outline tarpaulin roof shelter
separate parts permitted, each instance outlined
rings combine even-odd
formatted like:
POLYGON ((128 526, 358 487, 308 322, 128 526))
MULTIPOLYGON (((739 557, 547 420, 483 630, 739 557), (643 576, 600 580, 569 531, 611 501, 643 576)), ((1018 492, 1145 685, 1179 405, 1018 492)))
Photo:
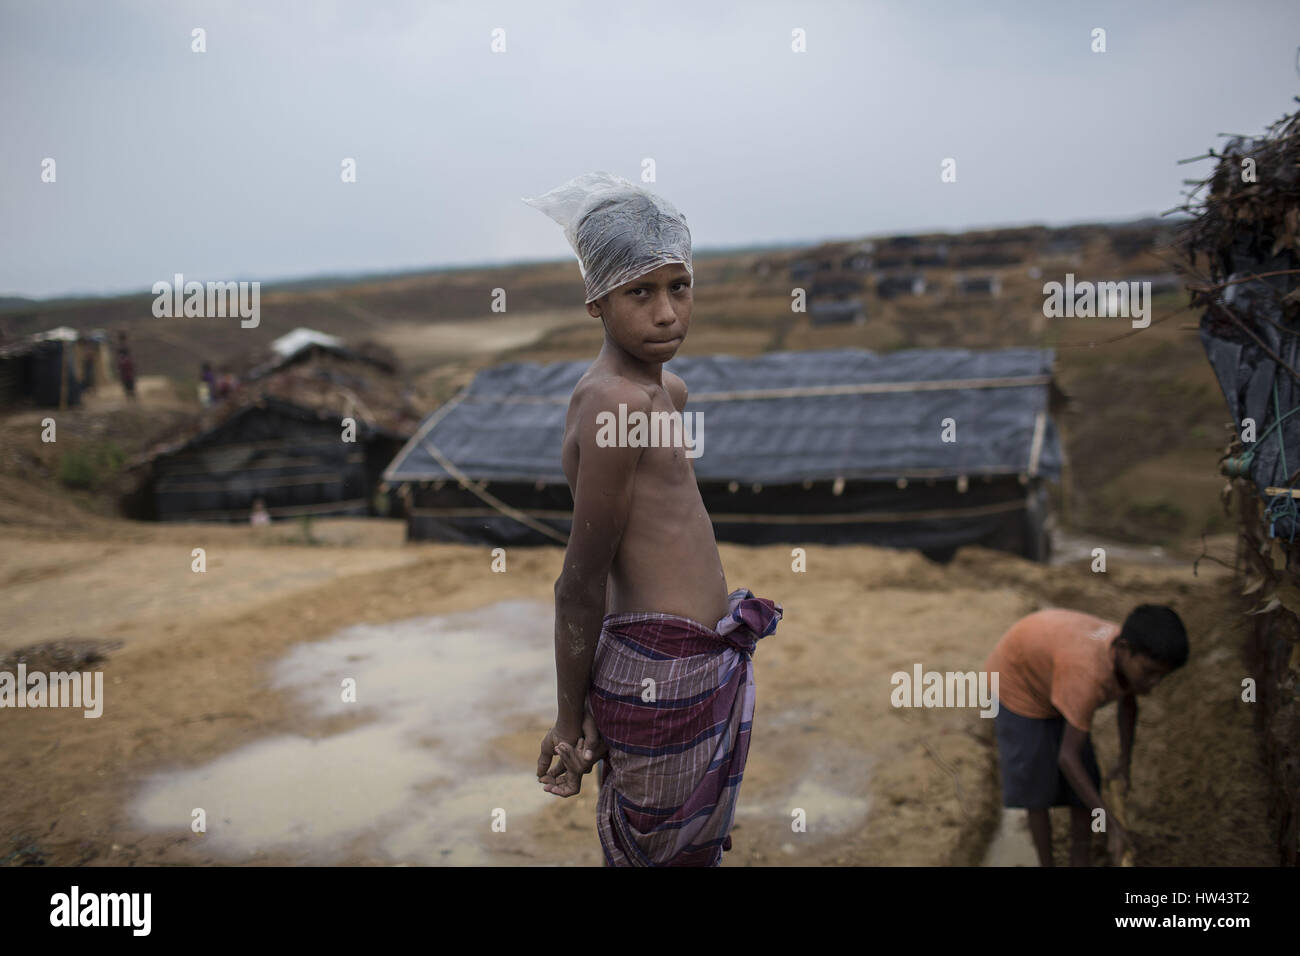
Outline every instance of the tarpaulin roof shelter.
POLYGON ((416 403, 402 382, 376 365, 325 351, 241 384, 231 396, 161 440, 129 465, 145 470, 142 516, 165 520, 246 520, 252 503, 260 497, 273 517, 312 515, 368 515, 383 466, 415 429, 419 420, 416 403), (355 433, 345 437, 345 419, 355 424, 355 433))
MULTIPOLYGON (((915 350, 883 354, 848 349, 773 353, 750 359, 720 356, 677 359, 666 366, 684 379, 690 391, 687 411, 703 413, 703 453, 693 464, 720 538, 730 540, 873 540, 881 536, 852 526, 891 524, 879 516, 896 504, 914 515, 942 510, 936 521, 946 520, 951 507, 980 509, 983 516, 1025 508, 1025 484, 1061 475, 1061 445, 1051 417, 1053 352, 1035 349, 971 350, 915 350), (910 480, 942 482, 956 497, 937 491, 898 497, 910 480), (834 533, 808 533, 806 525, 841 525, 834 533), (992 494, 995 480, 1009 479, 1014 490, 992 494), (945 419, 953 419, 955 442, 942 439, 945 419), (729 533, 732 524, 749 528, 729 533)), ((462 393, 428 417, 384 473, 393 483, 456 483, 454 488, 415 495, 411 536, 494 541, 562 540, 571 501, 560 458, 567 402, 589 361, 548 364, 515 363, 482 370, 462 393), (560 534, 550 535, 533 526, 540 521, 560 534)), ((965 539, 970 535, 939 533, 934 540, 965 539)), ((886 543, 908 543, 902 531, 886 543)))

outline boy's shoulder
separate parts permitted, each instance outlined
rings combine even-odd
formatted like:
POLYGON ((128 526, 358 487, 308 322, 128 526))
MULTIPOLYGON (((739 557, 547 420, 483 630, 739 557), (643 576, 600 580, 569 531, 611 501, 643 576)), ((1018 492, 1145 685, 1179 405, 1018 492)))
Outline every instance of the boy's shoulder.
MULTIPOLYGON (((629 412, 636 410, 649 412, 653 405, 657 387, 634 381, 612 370, 593 364, 583 374, 575 386, 570 398, 569 406, 571 410, 590 406, 594 414, 604 409, 617 413, 619 404, 626 405, 629 412)), ((688 389, 683 379, 665 367, 662 371, 663 390, 667 392, 674 407, 679 411, 683 410, 688 397, 688 389)))
POLYGON ((1048 608, 1026 615, 1014 623, 999 643, 1017 657, 1023 654, 1062 660, 1091 656, 1093 652, 1088 648, 1101 644, 1108 646, 1121 629, 1119 625, 1088 613, 1061 608, 1048 608))
POLYGON ((1100 638, 1119 626, 1115 623, 1086 612, 1064 608, 1045 608, 1025 616, 1017 622, 1017 628, 1039 632, 1048 632, 1100 638))
POLYGON ((653 398, 651 390, 646 386, 618 374, 604 370, 598 370, 593 367, 584 374, 575 387, 570 399, 570 408, 590 408, 594 414, 605 409, 617 413, 619 404, 627 405, 628 410, 649 410, 653 398))
POLYGON ((566 431, 573 441, 582 446, 598 441, 598 435, 602 427, 607 427, 610 420, 605 414, 613 415, 613 421, 626 420, 625 416, 635 412, 648 414, 653 406, 653 394, 647 386, 617 374, 593 368, 583 375, 574 388, 568 405, 566 431))
POLYGON ((664 369, 662 374, 665 388, 668 392, 674 406, 679 412, 684 410, 688 395, 688 389, 683 379, 671 371, 664 369))

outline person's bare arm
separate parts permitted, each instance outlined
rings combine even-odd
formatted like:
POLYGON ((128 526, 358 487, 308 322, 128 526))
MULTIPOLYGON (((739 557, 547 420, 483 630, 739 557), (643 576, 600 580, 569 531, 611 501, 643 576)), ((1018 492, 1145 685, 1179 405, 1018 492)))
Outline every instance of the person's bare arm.
POLYGON ((1083 765, 1082 756, 1083 747, 1087 739, 1087 733, 1066 721, 1060 749, 1058 755, 1058 764, 1067 781, 1087 807, 1100 808, 1105 812, 1105 826, 1109 837, 1121 844, 1127 841, 1127 834, 1114 813, 1112 807, 1105 802, 1096 788, 1083 765))
POLYGON ((1138 713, 1138 704, 1136 695, 1128 694, 1120 697, 1117 708, 1117 713, 1119 744, 1119 756, 1115 767, 1109 776, 1116 781, 1126 792, 1130 784, 1130 771, 1132 750, 1138 713))
MULTIPOLYGON (((538 778, 545 776, 557 745, 572 747, 583 734, 584 705, 590 682, 592 664, 606 607, 608 576, 621 543, 630 510, 635 473, 642 449, 598 446, 596 415, 605 410, 617 415, 619 403, 628 405, 628 413, 639 410, 648 414, 652 404, 645 390, 625 382, 594 385, 578 409, 579 455, 572 526, 561 575, 555 585, 556 618, 554 639, 557 676, 557 713, 555 725, 543 741, 538 764, 538 778)), ((553 790, 564 797, 571 793, 553 790)))

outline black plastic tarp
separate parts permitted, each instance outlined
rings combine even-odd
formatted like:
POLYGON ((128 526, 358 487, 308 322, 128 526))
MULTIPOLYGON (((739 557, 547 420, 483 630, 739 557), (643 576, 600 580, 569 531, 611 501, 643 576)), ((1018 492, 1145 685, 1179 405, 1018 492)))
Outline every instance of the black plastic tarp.
POLYGON ((1294 268, 1291 259, 1286 255, 1270 260, 1258 260, 1239 252, 1233 257, 1234 269, 1219 301, 1247 327, 1249 332, 1214 309, 1207 310, 1200 321, 1200 337, 1241 437, 1248 419, 1254 421, 1254 442, 1243 442, 1252 457, 1248 474, 1263 498, 1269 501, 1274 536, 1292 538, 1300 528, 1295 518, 1297 502, 1288 495, 1267 495, 1266 488, 1292 488, 1294 474, 1300 482, 1300 412, 1285 417, 1300 405, 1300 382, 1276 361, 1275 356, 1294 369, 1300 368, 1300 329, 1287 331, 1283 324, 1282 297, 1288 293, 1290 276, 1276 276, 1244 282, 1236 281, 1251 275, 1294 268), (1281 418, 1281 426, 1271 428, 1281 418))
MULTIPOLYGON (((721 356, 677 359, 666 366, 684 379, 690 392, 687 412, 703 415, 703 453, 693 461, 698 480, 782 484, 808 480, 1019 475, 1059 478, 1062 465, 1060 442, 1049 412, 1053 351, 1017 348, 996 350, 913 350, 882 354, 853 349, 773 353, 750 359, 721 356), (944 441, 945 419, 952 419, 956 441, 944 441)), ((574 386, 590 361, 549 364, 513 363, 480 371, 464 393, 429 417, 384 474, 393 482, 443 480, 453 477, 435 460, 430 444, 466 476, 477 481, 564 482, 560 458, 566 407, 574 386)))

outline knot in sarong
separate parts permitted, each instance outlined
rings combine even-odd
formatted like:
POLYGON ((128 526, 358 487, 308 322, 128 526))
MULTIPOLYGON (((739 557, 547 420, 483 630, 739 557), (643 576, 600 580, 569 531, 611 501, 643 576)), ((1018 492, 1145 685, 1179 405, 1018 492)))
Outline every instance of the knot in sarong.
POLYGON ((752 655, 758 640, 773 633, 782 617, 782 606, 770 600, 756 597, 748 589, 740 589, 730 594, 728 613, 717 625, 716 632, 730 644, 747 655, 752 655))

